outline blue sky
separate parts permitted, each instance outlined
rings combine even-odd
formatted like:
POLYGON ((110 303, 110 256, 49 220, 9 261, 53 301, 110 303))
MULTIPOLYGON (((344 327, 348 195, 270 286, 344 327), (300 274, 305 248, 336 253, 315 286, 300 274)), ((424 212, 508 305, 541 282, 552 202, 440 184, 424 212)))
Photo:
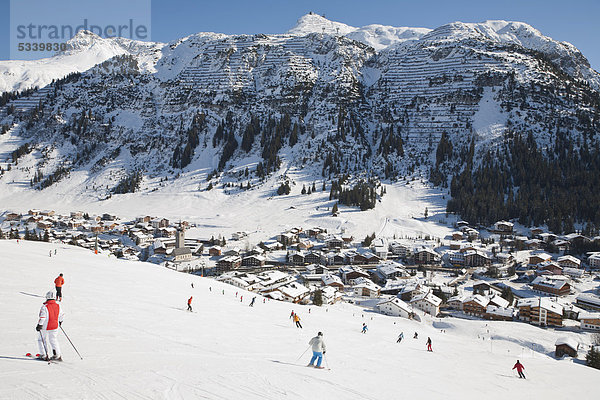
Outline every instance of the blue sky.
MULTIPOLYGON (((580 49, 596 70, 600 70, 600 46, 598 42, 599 35, 600 0, 545 1, 503 0, 490 1, 444 0, 412 1, 396 0, 318 0, 297 1, 285 0, 236 0, 232 1, 178 0, 152 0, 152 40, 167 42, 199 31, 210 31, 228 33, 281 33, 292 27, 300 16, 312 11, 324 15, 329 19, 355 26, 360 26, 375 23, 397 26, 416 26, 434 28, 448 22, 458 21, 469 22, 479 22, 488 19, 518 20, 532 25, 546 35, 558 40, 570 42, 580 49)), ((0 59, 9 59, 9 0, 0 0, 0 59)))

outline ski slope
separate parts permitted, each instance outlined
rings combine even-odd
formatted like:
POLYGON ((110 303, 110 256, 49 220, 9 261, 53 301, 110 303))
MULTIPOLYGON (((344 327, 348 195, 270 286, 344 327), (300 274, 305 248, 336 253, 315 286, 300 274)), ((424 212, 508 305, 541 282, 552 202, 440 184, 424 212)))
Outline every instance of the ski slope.
MULTIPOLYGON (((235 296, 236 288, 205 278, 176 272, 150 264, 118 260, 70 246, 30 242, 0 241, 1 271, 3 278, 0 282, 1 320, 5 322, 0 361, 0 399, 52 398, 57 399, 386 399, 397 398, 430 399, 473 399, 485 394, 486 399, 530 399, 594 398, 589 383, 598 378, 599 371, 574 363, 570 359, 556 360, 549 356, 560 333, 533 327, 525 324, 460 320, 451 318, 420 323, 381 315, 347 304, 319 308, 272 301, 264 303, 258 296, 255 307, 247 307, 254 294, 239 291, 244 301, 235 296), (51 365, 23 357, 24 353, 37 351, 35 326, 42 297, 60 271, 64 274, 64 328, 83 356, 81 361, 63 335, 59 337, 65 362, 51 365), (316 331, 323 331, 327 346, 326 363, 332 370, 318 370, 304 367, 311 356, 308 351, 298 360, 316 331), (518 380, 511 368, 518 357, 525 366, 528 380, 518 380), (300 315, 304 329, 296 329, 288 318, 292 308, 300 315), (193 294, 194 313, 185 312, 186 299, 193 294), (425 352, 425 340, 432 337, 434 353, 425 352), (363 321, 370 325, 367 335, 359 333, 363 321), (406 339, 400 344, 394 343, 401 330, 406 339), (48 257, 48 250, 58 248, 57 256, 48 257), (419 340, 411 339, 414 331, 419 331, 419 340)), ((590 339, 574 333, 580 341, 590 339)))

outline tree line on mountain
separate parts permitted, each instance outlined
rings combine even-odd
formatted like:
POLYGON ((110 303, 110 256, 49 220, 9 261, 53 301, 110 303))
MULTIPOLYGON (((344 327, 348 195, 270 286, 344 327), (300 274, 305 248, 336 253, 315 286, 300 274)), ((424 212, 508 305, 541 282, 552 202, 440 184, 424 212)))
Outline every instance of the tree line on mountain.
POLYGON ((553 146, 546 151, 538 146, 531 132, 526 136, 512 132, 507 135, 501 148, 486 153, 477 167, 473 167, 473 152, 469 150, 463 171, 453 176, 450 190, 452 198, 448 201, 447 212, 454 212, 470 223, 488 225, 501 219, 516 219, 525 226, 540 225, 546 224, 551 231, 557 233, 573 233, 575 223, 584 224, 584 229, 595 233, 600 225, 600 197, 597 193, 600 182, 600 144, 598 139, 594 140, 584 135, 581 146, 576 147, 571 139, 561 130, 557 130, 553 146))

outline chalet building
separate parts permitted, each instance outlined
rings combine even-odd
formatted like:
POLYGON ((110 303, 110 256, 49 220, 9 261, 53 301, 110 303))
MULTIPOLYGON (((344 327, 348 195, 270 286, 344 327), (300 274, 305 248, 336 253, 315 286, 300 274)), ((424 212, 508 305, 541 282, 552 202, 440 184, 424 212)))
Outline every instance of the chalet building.
POLYGON ((169 220, 164 218, 160 219, 158 218, 150 221, 151 224, 154 229, 165 228, 169 226, 169 220))
POLYGON ((536 325, 545 326, 563 326, 563 307, 547 298, 538 298, 527 298, 519 300, 517 307, 519 308, 519 319, 536 325))
POLYGON ((349 244, 353 242, 351 241, 354 241, 354 237, 352 235, 348 234, 343 234, 341 237, 345 244, 349 244))
POLYGON ((317 275, 327 274, 329 271, 326 267, 322 265, 317 263, 306 265, 305 268, 308 274, 319 274, 317 275))
POLYGON ((355 280, 359 278, 369 278, 369 274, 366 271, 359 267, 353 266, 344 266, 339 269, 340 276, 341 276, 343 281, 347 284, 351 284, 355 280))
POLYGON ((402 277, 405 271, 401 267, 403 265, 393 262, 387 262, 381 264, 377 266, 375 271, 373 274, 374 280, 382 284, 386 284, 387 280, 394 279, 398 277, 402 277))
POLYGON ((414 260, 416 264, 434 264, 439 263, 441 258, 439 254, 433 250, 429 248, 425 247, 421 247, 413 251, 414 255, 414 260))
POLYGON ((447 305, 452 309, 463 311, 463 305, 465 301, 469 298, 469 296, 462 294, 464 295, 457 295, 452 297, 447 300, 447 305))
POLYGON ((298 242, 299 239, 297 234, 291 232, 288 232, 277 235, 277 241, 281 243, 282 245, 287 246, 291 245, 298 242))
POLYGON ((580 268, 581 264, 581 260, 571 255, 565 255, 558 258, 558 264, 563 268, 580 268))
POLYGON ((464 253, 464 257, 465 261, 464 265, 470 267, 478 267, 482 266, 491 265, 491 258, 487 255, 483 253, 476 250, 470 250, 464 253))
POLYGON ((222 250, 221 246, 216 245, 211 247, 208 250, 209 256, 221 256, 222 254, 222 250))
POLYGON ((465 300, 462 306, 463 312, 469 315, 480 317, 480 318, 484 316, 486 312, 486 309, 489 303, 489 299, 483 296, 479 295, 473 295, 465 300))
POLYGON ((235 247, 233 248, 228 249, 222 253, 224 254, 222 255, 227 256, 235 255, 237 256, 241 255, 242 250, 238 247, 235 247))
POLYGON ((321 234, 323 233, 327 233, 327 230, 323 228, 316 227, 307 230, 306 233, 308 237, 316 237, 321 234))
POLYGON ((5 220, 8 221, 16 221, 20 219, 22 217, 17 213, 11 212, 7 214, 6 215, 5 220))
POLYGON ((453 232, 451 236, 452 240, 457 241, 459 241, 464 240, 465 236, 464 236, 463 232, 457 231, 458 232, 453 232))
POLYGON ((289 255, 288 260, 291 263, 295 265, 301 265, 305 264, 305 258, 304 253, 300 252, 294 252, 289 255))
POLYGON ((320 264, 322 261, 322 257, 320 253, 314 251, 310 251, 304 255, 304 263, 315 264, 320 264))
POLYGON ((566 337, 560 337, 555 343, 555 357, 560 358, 566 355, 572 357, 576 358, 579 346, 578 342, 572 338, 566 337))
POLYGON ((252 255, 245 257, 242 259, 242 263, 241 265, 245 267, 261 267, 265 265, 266 261, 266 257, 265 257, 261 255, 252 255))
POLYGON ((539 276, 531 283, 533 290, 546 294, 557 296, 569 295, 571 289, 569 284, 566 280, 550 279, 543 276, 539 276))
POLYGON ((576 304, 577 306, 587 310, 600 311, 600 297, 587 293, 580 293, 576 298, 576 304))
POLYGON ((372 298, 376 298, 380 296, 381 292, 381 288, 369 279, 361 277, 354 280, 354 285, 352 288, 355 296, 359 296, 372 298))
POLYGON ((337 237, 331 237, 325 240, 325 242, 326 246, 330 249, 339 249, 343 248, 344 244, 344 240, 340 237, 335 236, 337 237))
POLYGON ((76 211, 74 212, 70 212, 70 218, 73 219, 82 219, 84 214, 82 211, 76 211))
POLYGON ((345 254, 341 253, 329 253, 326 258, 327 258, 327 263, 330 265, 342 265, 346 263, 346 258, 345 254))
POLYGON ((507 307, 500 307, 489 304, 486 308, 483 318, 488 320, 513 321, 514 309, 507 307))
POLYGON ((588 263, 591 269, 600 269, 600 253, 592 253, 588 258, 588 263))
POLYGON ((336 288, 343 291, 344 285, 340 277, 336 275, 330 274, 326 274, 321 278, 322 280, 323 285, 327 286, 331 286, 336 288))
POLYGON ((465 266, 465 253, 458 251, 452 251, 447 253, 448 255, 448 262, 452 265, 456 267, 461 267, 465 266))
POLYGON ((320 290, 322 295, 323 304, 333 304, 337 302, 342 299, 342 293, 338 291, 335 287, 329 286, 327 286, 320 290))
POLYGON ((311 241, 305 240, 299 240, 299 241, 296 246, 298 250, 307 250, 313 247, 313 243, 311 241))
POLYGON ((421 295, 427 292, 425 291, 418 282, 412 282, 414 283, 406 284, 399 294, 401 300, 410 302, 413 298, 421 295))
POLYGON ((580 325, 581 329, 595 331, 600 331, 600 312, 580 312, 578 316, 579 322, 580 320, 580 325))
POLYGON ((248 232, 244 231, 240 231, 232 233, 232 239, 235 240, 240 240, 248 236, 248 232))
POLYGON ((485 295, 495 293, 500 293, 501 291, 502 290, 498 289, 493 285, 497 283, 496 281, 483 281, 479 280, 481 281, 475 281, 473 284, 473 293, 478 294, 485 295))
POLYGON ((529 260, 529 265, 532 266, 536 266, 541 263, 547 261, 551 261, 552 257, 552 256, 548 254, 543 252, 538 252, 540 253, 534 253, 530 255, 529 260))
POLYGON ((376 305, 376 309, 380 312, 384 314, 393 316, 406 318, 408 319, 412 317, 412 312, 410 307, 408 304, 396 297, 391 297, 383 300, 376 305))
POLYGON ((304 299, 310 294, 310 290, 306 287, 296 282, 292 282, 284 286, 278 287, 277 290, 282 293, 284 300, 294 303, 299 303, 304 299))
POLYGON ((389 251, 391 251, 393 255, 403 258, 406 257, 409 252, 409 247, 400 243, 393 241, 389 243, 389 251))
POLYGON ((411 299, 410 304, 419 309, 433 316, 434 317, 438 315, 440 310, 439 311, 442 301, 440 298, 434 295, 430 292, 416 296, 411 299))
POLYGON ((560 266, 557 262, 551 261, 545 261, 539 264, 538 265, 537 275, 562 275, 563 273, 563 267, 560 266))
POLYGON ((217 273, 221 273, 227 271, 233 270, 239 268, 241 265, 242 260, 240 256, 225 256, 217 261, 216 269, 217 273))
POLYGON ((510 222, 504 221, 499 221, 494 224, 494 233, 503 234, 512 234, 513 232, 514 224, 510 222))

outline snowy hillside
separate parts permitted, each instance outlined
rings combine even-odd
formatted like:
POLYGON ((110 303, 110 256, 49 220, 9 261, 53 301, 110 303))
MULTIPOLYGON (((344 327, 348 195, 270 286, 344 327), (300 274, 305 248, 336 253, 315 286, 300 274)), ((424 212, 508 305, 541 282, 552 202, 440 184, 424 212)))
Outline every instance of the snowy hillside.
MULTIPOLYGON (((430 181, 444 189, 469 164, 506 151, 507 141, 517 135, 530 136, 541 150, 559 152, 562 139, 578 149, 592 148, 600 130, 600 77, 578 50, 569 44, 555 41, 526 24, 517 22, 450 23, 434 29, 385 27, 377 25, 356 28, 312 14, 301 17, 296 27, 285 34, 230 35, 211 33, 194 34, 165 45, 99 38, 84 32, 75 37, 71 51, 37 63, 60 66, 59 73, 34 63, 5 82, 9 85, 50 78, 85 69, 29 95, 16 99, 8 97, 0 111, 0 199, 7 208, 79 204, 98 209, 129 203, 120 214, 130 215, 141 198, 143 204, 153 204, 180 196, 194 201, 181 207, 212 210, 210 225, 223 225, 212 202, 233 195, 232 209, 242 208, 250 201, 263 204, 286 182, 292 182, 292 196, 299 194, 303 186, 324 183, 328 192, 337 178, 348 176, 347 188, 361 180, 370 180, 382 202, 380 182, 402 190, 416 181, 430 181), (436 153, 443 136, 448 143, 446 154, 436 153)), ((315 198, 280 200, 291 208, 315 198)), ((387 215, 368 224, 371 231, 392 215, 387 215)), ((333 207, 333 199, 321 202, 320 206, 333 207)), ((251 226, 262 225, 251 218, 251 226)))
MULTIPOLYGON (((1 268, 0 299, 5 306, 0 313, 2 321, 7 321, 0 360, 0 399, 54 398, 251 399, 382 399, 406 397, 417 399, 476 399, 483 394, 490 399, 523 398, 593 398, 591 383, 597 380, 598 371, 573 362, 569 359, 557 360, 550 356, 559 333, 524 324, 452 319, 415 321, 383 316, 357 306, 342 304, 320 308, 258 299, 254 308, 247 307, 253 294, 240 291, 236 297, 236 288, 205 278, 179 273, 150 264, 117 260, 69 246, 30 242, 0 241, 1 268), (65 278, 63 307, 66 313, 63 327, 83 357, 79 359, 63 335, 59 336, 64 362, 58 365, 27 359, 24 355, 37 349, 35 325, 43 295, 60 271, 65 278), (332 370, 318 370, 304 367, 308 361, 307 342, 320 330, 327 344, 326 363, 332 370), (526 380, 519 380, 511 369, 517 358, 525 365, 526 380), (288 315, 292 309, 300 315, 304 329, 293 327, 288 315), (186 299, 193 295, 194 314, 185 311, 186 299), (432 338, 434 352, 424 350, 427 336, 432 338), (369 331, 364 335, 359 332, 363 322, 368 323, 369 331), (403 331, 406 339, 398 345, 395 338, 403 331), (56 256, 48 257, 48 250, 58 249, 56 256), (419 340, 411 339, 414 331, 419 332, 419 340)), ((586 343, 589 338, 575 334, 576 339, 586 343)))

